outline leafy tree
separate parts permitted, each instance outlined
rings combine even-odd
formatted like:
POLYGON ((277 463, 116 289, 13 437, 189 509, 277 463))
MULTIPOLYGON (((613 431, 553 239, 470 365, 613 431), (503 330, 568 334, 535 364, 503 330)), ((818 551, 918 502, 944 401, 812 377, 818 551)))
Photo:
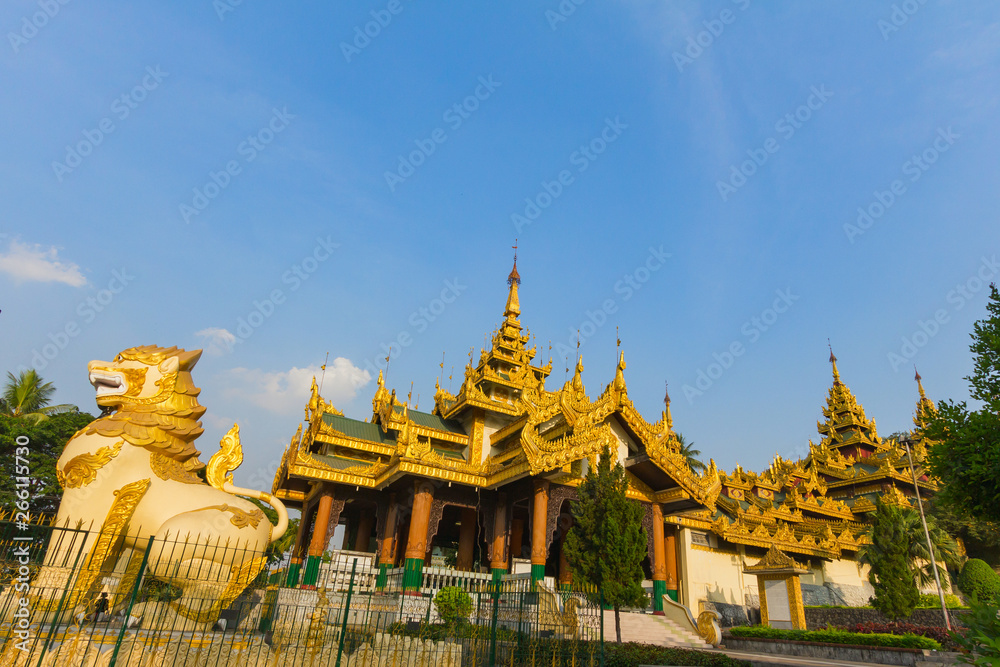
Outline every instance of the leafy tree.
POLYGON ((910 532, 900 507, 885 503, 878 499, 868 534, 870 543, 863 546, 857 555, 860 563, 870 565, 869 580, 876 592, 871 601, 873 607, 894 620, 909 617, 919 601, 919 593, 911 564, 910 547, 910 532))
POLYGON ((57 511, 61 495, 61 488, 56 477, 56 462, 69 439, 78 431, 95 419, 92 415, 73 411, 54 415, 42 421, 37 421, 4 415, 0 415, 0 507, 8 509, 15 507, 16 491, 17 463, 24 463, 16 460, 17 437, 27 437, 29 477, 32 481, 30 492, 30 510, 32 514, 39 513, 54 515, 57 511))
POLYGON ((592 586, 597 592, 590 595, 593 601, 613 607, 615 614, 616 636, 621 642, 620 611, 621 607, 641 607, 646 605, 646 594, 642 586, 643 575, 642 561, 646 555, 647 535, 641 524, 643 513, 641 504, 626 498, 627 482, 623 465, 613 459, 611 451, 605 448, 596 467, 591 469, 577 490, 579 499, 570 505, 575 522, 567 534, 565 548, 575 581, 592 586))
POLYGON ((49 415, 61 412, 78 410, 75 406, 65 405, 49 406, 50 400, 56 390, 52 383, 43 381, 34 369, 29 369, 16 376, 10 371, 0 399, 0 412, 13 417, 26 419, 36 422, 44 421, 49 415))
POLYGON ((989 316, 975 323, 970 348, 974 358, 974 374, 965 378, 970 384, 970 396, 984 405, 980 410, 970 411, 965 402, 940 401, 938 411, 925 430, 926 437, 938 443, 930 449, 928 458, 930 470, 941 482, 940 499, 961 513, 990 521, 1000 522, 1000 296, 995 284, 991 284, 987 309, 989 316))
POLYGON ((679 444, 679 453, 686 457, 686 462, 693 472, 698 473, 706 470, 706 466, 698 457, 703 453, 698 449, 694 449, 694 442, 687 443, 683 435, 678 432, 676 436, 679 444))
POLYGON ((942 502, 939 497, 934 497, 924 505, 930 519, 932 516, 936 524, 943 530, 961 540, 969 557, 982 559, 994 567, 1000 566, 1000 524, 980 519, 942 502))
POLYGON ((440 589, 434 597, 433 602, 438 613, 448 630, 449 634, 453 634, 459 624, 467 620, 473 609, 473 604, 470 596, 462 587, 450 586, 440 589))

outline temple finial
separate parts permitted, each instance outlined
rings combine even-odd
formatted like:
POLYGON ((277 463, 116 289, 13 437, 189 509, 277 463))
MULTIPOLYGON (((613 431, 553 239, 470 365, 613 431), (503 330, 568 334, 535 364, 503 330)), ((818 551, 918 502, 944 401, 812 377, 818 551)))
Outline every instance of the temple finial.
POLYGON ((517 270, 516 262, 517 256, 517 243, 515 240, 514 251, 514 260, 512 269, 508 277, 507 282, 509 288, 509 292, 504 314, 507 319, 515 319, 520 315, 518 287, 522 281, 517 270))
POLYGON ((915 376, 914 378, 918 385, 919 395, 920 393, 920 398, 926 400, 926 396, 925 391, 922 385, 922 378, 914 365, 915 376))
POLYGON ((516 238, 515 243, 512 247, 514 250, 514 255, 513 266, 507 281, 509 286, 515 284, 520 285, 521 281, 516 265, 517 255, 517 249, 518 247, 516 238))
POLYGON ((669 394, 668 385, 665 381, 665 389, 664 404, 666 409, 670 409, 669 408, 671 401, 669 394))
POLYGON ((837 359, 832 350, 832 346, 828 338, 828 347, 830 350, 830 355, 829 360, 832 365, 833 369, 833 375, 835 384, 840 382, 840 378, 839 373, 837 366, 837 359))

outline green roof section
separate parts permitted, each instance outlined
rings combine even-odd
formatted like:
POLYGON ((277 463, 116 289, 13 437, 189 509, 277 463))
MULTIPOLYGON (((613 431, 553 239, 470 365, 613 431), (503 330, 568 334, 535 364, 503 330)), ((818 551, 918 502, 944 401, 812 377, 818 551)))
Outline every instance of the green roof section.
POLYGON ((467 435, 460 423, 454 420, 447 420, 433 414, 413 410, 409 410, 409 418, 416 424, 425 427, 461 435, 467 435))
POLYGON ((325 413, 322 419, 325 424, 349 437, 392 446, 396 441, 395 436, 384 433, 378 425, 328 413, 325 413))
POLYGON ((330 455, 314 454, 311 456, 334 469, 340 470, 359 465, 371 465, 371 462, 360 461, 353 459, 330 455))

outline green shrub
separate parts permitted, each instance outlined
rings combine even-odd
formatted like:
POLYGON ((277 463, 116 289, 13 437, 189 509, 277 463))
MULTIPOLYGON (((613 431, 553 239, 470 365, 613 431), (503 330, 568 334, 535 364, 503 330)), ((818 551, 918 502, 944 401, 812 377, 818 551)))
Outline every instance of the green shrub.
POLYGON ((458 586, 441 588, 435 596, 433 601, 439 615, 447 627, 453 628, 463 620, 467 619, 472 611, 472 599, 466 591, 458 586))
POLYGON ((993 666, 1000 664, 1000 610, 994 605, 974 601, 970 606, 972 611, 962 619, 968 628, 963 632, 952 632, 952 639, 969 653, 962 657, 963 662, 974 665, 993 666))
POLYGON ((926 637, 910 634, 899 635, 876 633, 853 633, 841 630, 819 630, 815 631, 799 630, 783 630, 762 626, 732 627, 729 631, 733 637, 744 638, 761 638, 867 646, 874 646, 941 650, 941 644, 935 640, 926 637))
POLYGON ((985 561, 978 559, 969 559, 965 564, 959 577, 959 587, 967 596, 974 597, 982 602, 991 602, 1000 599, 1000 578, 985 561))
MULTIPOLYGON (((940 609, 940 597, 936 594, 921 594, 917 607, 923 609, 940 609)), ((957 595, 951 594, 945 594, 945 604, 947 609, 955 609, 964 608, 962 601, 957 595)))

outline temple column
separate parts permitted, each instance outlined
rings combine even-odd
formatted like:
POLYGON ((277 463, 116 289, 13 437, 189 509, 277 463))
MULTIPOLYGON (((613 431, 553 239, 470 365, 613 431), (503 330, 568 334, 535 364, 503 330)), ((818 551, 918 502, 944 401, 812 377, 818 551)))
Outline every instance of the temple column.
POLYGON ((545 566, 547 558, 546 540, 547 522, 547 514, 549 481, 541 479, 535 479, 534 484, 532 537, 531 552, 531 577, 534 582, 544 579, 545 566))
POLYGON ((333 492, 324 489, 320 494, 314 525, 303 575, 302 586, 314 588, 317 581, 323 553, 328 540, 327 530, 330 518, 333 500, 333 492))
POLYGON ((507 545, 506 494, 499 494, 494 515, 491 566, 492 581, 499 581, 507 571, 507 556, 506 551, 507 545))
POLYGON ((285 587, 295 587, 298 585, 301 572, 304 535, 307 529, 309 516, 308 508, 303 508, 297 530, 295 545, 292 550, 285 583, 285 587))
POLYGON ((463 508, 461 512, 461 519, 459 546, 457 555, 456 568, 461 571, 472 571, 477 521, 477 513, 475 508, 463 508))
POLYGON ((664 544, 666 572, 666 593, 673 601, 678 601, 679 576, 677 560, 677 549, 676 530, 672 525, 666 533, 664 544))
POLYGON ((389 507, 387 511, 385 524, 382 528, 382 539, 379 557, 379 571, 376 581, 376 590, 384 589, 387 578, 387 570, 394 566, 396 547, 396 537, 398 513, 398 507, 395 494, 391 492, 389 507))
POLYGON ((663 615, 663 596, 667 591, 667 563, 665 557, 666 544, 664 537, 664 525, 661 505, 654 502, 652 507, 653 511, 653 535, 652 539, 653 543, 652 565, 653 585, 653 606, 654 614, 663 615))
POLYGON ((372 524, 372 513, 362 508, 355 541, 355 550, 361 552, 369 552, 370 540, 372 524))
POLYGON ((427 549, 427 536, 431 509, 433 498, 433 487, 427 481, 419 480, 415 484, 415 492, 411 516, 404 568, 403 585, 403 592, 418 593, 422 583, 422 570, 427 549))

